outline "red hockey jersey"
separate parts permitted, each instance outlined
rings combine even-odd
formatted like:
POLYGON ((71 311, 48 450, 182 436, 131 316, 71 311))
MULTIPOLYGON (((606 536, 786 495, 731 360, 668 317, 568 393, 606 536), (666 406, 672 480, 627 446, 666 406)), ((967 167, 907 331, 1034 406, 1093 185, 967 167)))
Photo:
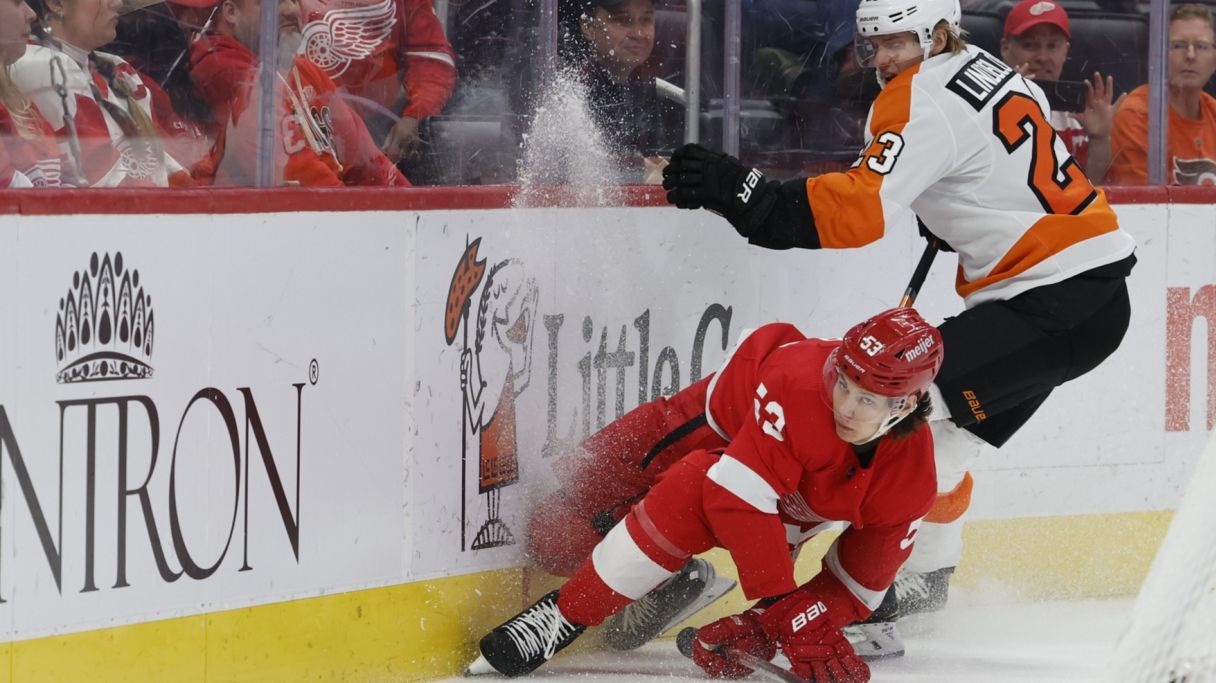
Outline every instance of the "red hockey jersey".
MULTIPOLYGON (((276 163, 284 181, 312 187, 352 185, 409 186, 408 181, 372 140, 363 122, 341 99, 334 97, 335 85, 322 71, 302 57, 295 57, 294 68, 281 75, 277 91, 282 98, 281 113, 276 138, 276 163)), ((196 42, 191 52, 192 74, 198 92, 212 109, 217 122, 222 128, 217 134, 215 179, 217 183, 246 185, 254 183, 256 163, 256 109, 253 105, 257 60, 253 52, 232 37, 212 35, 196 42)))
POLYGON ((712 428, 730 442, 707 475, 712 484, 705 489, 705 513, 716 535, 736 563, 744 592, 751 598, 779 595, 795 589, 791 549, 838 521, 849 525, 824 558, 824 566, 838 584, 831 588, 846 596, 860 619, 876 608, 911 550, 914 537, 937 492, 932 439, 927 425, 904 439, 881 438, 872 452, 860 457, 856 448, 838 437, 821 370, 828 355, 841 342, 807 338, 791 325, 778 322, 761 327, 744 338, 708 387, 706 414, 712 428))
POLYGON ((61 160, 53 131, 34 105, 18 120, 0 101, 0 189, 25 185, 25 180, 35 187, 58 187, 61 183, 61 160), (20 180, 18 173, 23 176, 24 181, 20 180))
POLYGON ((439 114, 452 92, 456 81, 454 54, 429 0, 305 0, 300 4, 306 23, 303 29, 303 53, 346 91, 390 109, 404 97, 406 104, 401 114, 419 119, 439 114))

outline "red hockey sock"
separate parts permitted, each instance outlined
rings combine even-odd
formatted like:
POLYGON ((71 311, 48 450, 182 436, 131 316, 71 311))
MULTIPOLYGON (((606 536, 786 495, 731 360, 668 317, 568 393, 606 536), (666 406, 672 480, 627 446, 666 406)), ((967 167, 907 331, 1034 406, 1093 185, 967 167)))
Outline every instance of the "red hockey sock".
POLYGON ((632 602, 631 598, 620 594, 608 587, 595 571, 592 561, 588 558, 568 582, 562 586, 558 600, 558 606, 564 616, 573 623, 589 626, 597 625, 632 602))

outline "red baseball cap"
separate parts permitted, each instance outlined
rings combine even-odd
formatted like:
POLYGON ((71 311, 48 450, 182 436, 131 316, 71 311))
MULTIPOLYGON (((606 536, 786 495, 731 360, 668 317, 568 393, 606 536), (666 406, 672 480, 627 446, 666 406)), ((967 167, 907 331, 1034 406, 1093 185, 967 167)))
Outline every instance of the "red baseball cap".
POLYGON ((1071 38, 1068 14, 1059 3, 1048 0, 1023 0, 1011 8, 1005 20, 1003 37, 1017 36, 1034 26, 1041 24, 1051 24, 1061 29, 1067 38, 1071 38))

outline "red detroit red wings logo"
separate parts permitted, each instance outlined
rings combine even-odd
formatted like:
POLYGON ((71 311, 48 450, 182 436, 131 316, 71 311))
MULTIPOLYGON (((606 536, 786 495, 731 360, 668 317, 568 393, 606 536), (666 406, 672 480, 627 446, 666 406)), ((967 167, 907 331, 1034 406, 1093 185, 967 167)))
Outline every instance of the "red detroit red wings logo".
POLYGON ((304 55, 314 64, 325 71, 332 79, 344 74, 352 62, 365 59, 373 55, 387 39, 396 23, 397 9, 395 0, 381 0, 358 6, 344 7, 340 9, 325 9, 326 3, 316 3, 322 7, 308 13, 309 21, 302 30, 304 55))

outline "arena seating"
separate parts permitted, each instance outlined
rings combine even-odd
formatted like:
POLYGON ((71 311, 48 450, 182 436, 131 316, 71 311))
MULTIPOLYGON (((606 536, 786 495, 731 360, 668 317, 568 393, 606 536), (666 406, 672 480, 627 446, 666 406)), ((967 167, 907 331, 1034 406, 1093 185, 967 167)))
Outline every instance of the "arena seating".
MULTIPOLYGON (((1148 20, 1145 14, 1118 14, 1089 9, 1083 10, 1070 10, 1071 46, 1069 57, 1065 64, 1062 79, 1076 81, 1093 75, 1094 70, 1113 77, 1117 92, 1126 92, 1147 81, 1148 20)), ((968 33, 967 41, 998 55, 1006 10, 969 10, 964 12, 963 27, 968 33)))

